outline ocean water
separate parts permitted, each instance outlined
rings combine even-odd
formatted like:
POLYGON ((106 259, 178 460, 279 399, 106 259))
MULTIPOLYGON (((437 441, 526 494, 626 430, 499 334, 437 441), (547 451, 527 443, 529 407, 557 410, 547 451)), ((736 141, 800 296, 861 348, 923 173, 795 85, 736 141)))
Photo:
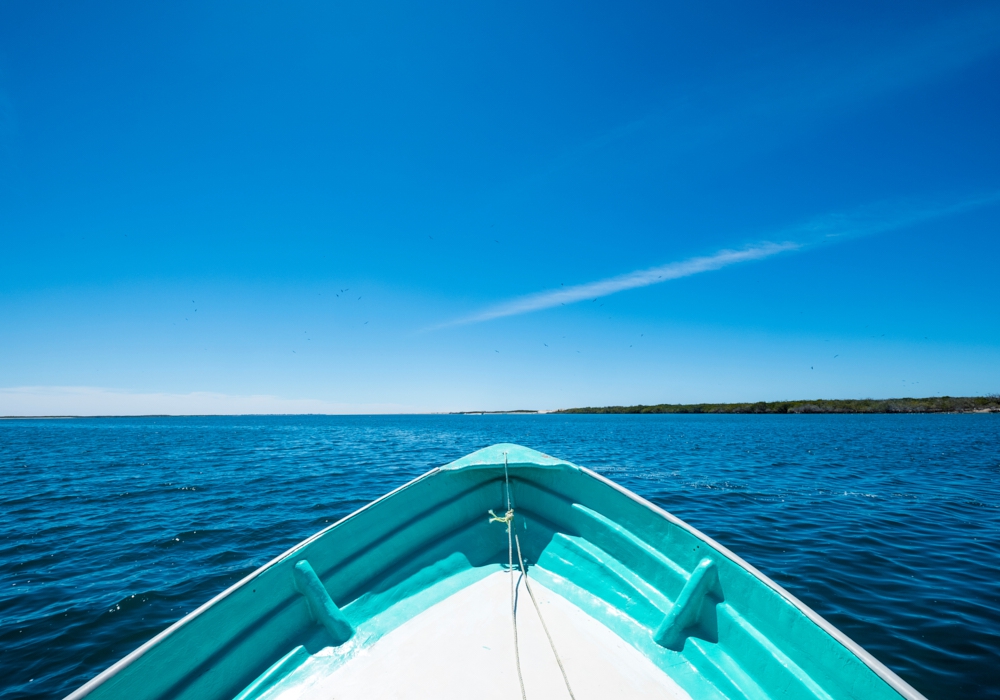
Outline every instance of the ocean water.
POLYGON ((0 696, 7 698, 60 698, 176 620, 300 540, 425 471, 491 443, 513 441, 590 467, 644 496, 723 543, 803 600, 930 698, 1000 696, 1000 415, 776 416, 537 416, 225 417, 0 421, 0 696))

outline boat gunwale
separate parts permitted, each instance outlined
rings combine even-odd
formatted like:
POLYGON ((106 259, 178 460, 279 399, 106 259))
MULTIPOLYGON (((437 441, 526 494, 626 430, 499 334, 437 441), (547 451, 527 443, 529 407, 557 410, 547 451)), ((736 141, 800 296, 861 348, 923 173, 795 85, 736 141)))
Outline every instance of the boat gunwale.
MULTIPOLYGON (((798 598, 726 547, 691 525, 645 498, 589 468, 563 460, 564 465, 576 469, 606 485, 638 504, 645 507, 696 537, 739 566, 777 593, 848 650, 906 700, 927 700, 927 698, 857 643, 798 598)), ((453 471, 440 467, 435 467, 383 495, 340 519, 295 545, 266 563, 165 629, 66 696, 63 700, 81 700, 124 670, 171 635, 260 575, 265 571, 343 523, 407 488, 440 472, 453 471)))
POLYGON ((441 467, 435 467, 361 507, 298 543, 269 561, 169 626, 66 696, 63 700, 81 700, 102 685, 126 669, 145 654, 172 634, 192 621, 217 603, 228 597, 273 566, 277 564, 347 520, 360 514, 401 491, 441 471, 441 467))
POLYGON ((880 678, 907 700, 927 700, 927 698, 847 635, 787 590, 723 545, 671 513, 606 477, 586 467, 575 465, 581 471, 602 482, 639 504, 649 509, 698 538, 748 572, 788 601, 813 622, 857 657, 880 678))

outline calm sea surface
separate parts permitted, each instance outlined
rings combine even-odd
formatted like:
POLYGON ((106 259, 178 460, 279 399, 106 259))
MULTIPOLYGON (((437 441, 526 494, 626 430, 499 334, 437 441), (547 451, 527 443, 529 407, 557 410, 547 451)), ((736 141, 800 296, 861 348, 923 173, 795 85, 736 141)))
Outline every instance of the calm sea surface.
POLYGON ((0 421, 0 697, 58 699, 220 591, 307 536, 427 470, 489 444, 505 441, 520 443, 597 470, 651 500, 723 543, 796 595, 931 698, 1000 696, 1000 415, 873 416, 540 416, 238 417, 0 421))

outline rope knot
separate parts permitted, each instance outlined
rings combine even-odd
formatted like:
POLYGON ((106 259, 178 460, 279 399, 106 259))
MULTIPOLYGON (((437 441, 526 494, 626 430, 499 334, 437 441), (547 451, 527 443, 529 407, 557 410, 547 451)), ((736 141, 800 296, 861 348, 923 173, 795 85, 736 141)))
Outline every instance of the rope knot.
POLYGON ((497 522, 509 524, 513 519, 514 515, 514 509, 508 509, 504 516, 497 516, 491 508, 488 512, 491 517, 489 523, 497 522))

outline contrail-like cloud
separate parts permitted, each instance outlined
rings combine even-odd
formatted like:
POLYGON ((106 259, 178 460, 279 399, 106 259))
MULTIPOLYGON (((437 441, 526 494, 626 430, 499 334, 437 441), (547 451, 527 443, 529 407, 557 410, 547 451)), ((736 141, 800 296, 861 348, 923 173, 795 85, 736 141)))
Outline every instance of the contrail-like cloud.
POLYGON ((877 205, 847 213, 829 214, 779 233, 785 242, 762 242, 739 249, 724 249, 709 255, 691 258, 592 282, 529 294, 497 304, 465 317, 433 327, 429 330, 482 322, 556 307, 720 269, 740 263, 764 259, 780 254, 905 228, 927 221, 957 214, 1000 202, 1000 191, 985 195, 937 205, 877 205))
POLYGON ((593 282, 526 295, 497 305, 439 327, 476 323, 540 310, 609 295, 618 292, 642 287, 718 269, 738 263, 770 257, 779 253, 799 248, 801 244, 789 242, 785 243, 766 243, 737 250, 722 250, 711 255, 692 258, 593 282))

